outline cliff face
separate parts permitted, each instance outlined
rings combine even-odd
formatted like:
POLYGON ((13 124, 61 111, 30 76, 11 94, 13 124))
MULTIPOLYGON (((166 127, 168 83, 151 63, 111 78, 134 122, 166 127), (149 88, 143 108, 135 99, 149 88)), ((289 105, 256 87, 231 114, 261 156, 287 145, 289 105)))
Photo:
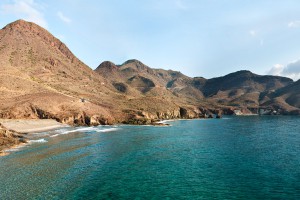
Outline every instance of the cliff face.
POLYGON ((6 153, 3 153, 3 149, 4 150, 13 146, 18 145, 22 143, 26 143, 26 140, 20 135, 14 132, 7 130, 0 126, 0 156, 6 153))
POLYGON ((232 114, 235 109, 257 112, 259 106, 274 108, 280 107, 284 111, 296 113, 299 108, 299 84, 287 78, 270 76, 260 76, 247 71, 241 71, 217 78, 207 79, 200 77, 192 78, 176 71, 151 68, 137 60, 130 60, 120 65, 107 61, 100 64, 98 68, 94 71, 79 60, 65 45, 46 30, 33 23, 18 20, 0 30, 0 118, 52 118, 64 123, 75 125, 88 125, 107 124, 123 122, 138 123, 148 123, 160 119, 206 117, 212 114, 222 112, 232 114))

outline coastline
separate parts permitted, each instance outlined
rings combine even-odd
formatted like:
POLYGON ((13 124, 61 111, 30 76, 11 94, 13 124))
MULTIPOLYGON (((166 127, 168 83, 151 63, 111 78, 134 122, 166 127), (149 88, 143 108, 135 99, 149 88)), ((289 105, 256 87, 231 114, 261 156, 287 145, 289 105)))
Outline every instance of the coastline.
POLYGON ((63 124, 51 119, 15 119, 0 119, 0 132, 1 130, 0 139, 0 157, 3 156, 9 155, 11 153, 8 151, 19 148, 28 144, 28 141, 27 141, 25 136, 28 134, 41 132, 53 130, 61 128, 70 127, 67 125, 63 124))
POLYGON ((26 140, 26 142, 22 142, 18 144, 14 145, 4 148, 0 151, 0 157, 6 156, 10 154, 12 151, 13 153, 15 148, 16 150, 21 148, 29 144, 28 143, 26 140))
POLYGON ((24 134, 33 133, 39 132, 48 131, 60 128, 69 127, 69 126, 58 122, 52 119, 0 119, 0 124, 5 128, 9 130, 12 130, 18 133, 24 134))
MULTIPOLYGON (((53 119, 0 119, 0 130, 5 132, 9 132, 15 140, 13 140, 5 144, 0 142, 0 157, 5 156, 10 154, 13 149, 18 149, 21 147, 25 146, 29 143, 26 137, 26 135, 33 133, 39 133, 53 130, 62 128, 71 127, 68 125, 60 123, 53 119)), ((188 119, 184 118, 175 118, 173 119, 169 119, 157 121, 152 123, 148 125, 142 124, 132 124, 130 125, 147 126, 151 126, 164 127, 173 126, 167 122, 184 120, 207 119, 211 118, 192 118, 188 119)), ((235 115, 241 117, 246 116, 261 116, 256 114, 245 114, 241 115, 235 115)), ((0 141, 4 138, 0 136, 0 141)))

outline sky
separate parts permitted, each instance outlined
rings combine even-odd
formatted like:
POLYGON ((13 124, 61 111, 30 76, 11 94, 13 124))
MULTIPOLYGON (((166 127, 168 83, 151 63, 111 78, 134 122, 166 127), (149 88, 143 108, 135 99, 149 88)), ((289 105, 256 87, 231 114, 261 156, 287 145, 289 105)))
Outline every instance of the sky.
POLYGON ((286 76, 298 81, 300 73, 300 1, 296 0, 0 0, 0 27, 19 19, 34 22, 45 28, 67 45, 76 56, 94 70, 102 61, 111 61, 117 64, 121 64, 130 59, 137 59, 150 67, 176 70, 192 77, 199 76, 209 78, 220 76, 240 70, 249 70, 257 74, 265 75, 265 74, 286 76))

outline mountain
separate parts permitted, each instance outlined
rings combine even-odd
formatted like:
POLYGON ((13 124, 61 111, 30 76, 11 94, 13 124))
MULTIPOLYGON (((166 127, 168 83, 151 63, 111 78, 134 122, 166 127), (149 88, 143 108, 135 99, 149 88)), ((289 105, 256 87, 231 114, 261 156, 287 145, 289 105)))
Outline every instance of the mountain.
POLYGON ((269 101, 264 102, 263 106, 275 108, 283 111, 284 113, 289 114, 300 114, 300 80, 298 80, 298 81, 277 90, 270 94, 269 95, 269 101))
POLYGON ((193 78, 186 76, 180 72, 175 71, 171 70, 155 69, 151 68, 144 64, 140 61, 133 59, 127 61, 121 65, 116 66, 116 65, 110 62, 106 61, 100 64, 95 70, 95 71, 109 80, 115 87, 115 88, 121 92, 126 92, 126 94, 130 94, 150 96, 164 96, 164 98, 172 100, 177 101, 188 98, 193 99, 193 101, 198 102, 203 99, 203 95, 201 91, 196 89, 192 86, 193 78))
POLYGON ((22 20, 18 20, 6 26, 0 30, 0 118, 52 118, 64 123, 79 125, 90 125, 120 123, 148 124, 160 119, 205 117, 213 113, 222 113, 232 114, 235 109, 246 113, 252 112, 256 113, 260 107, 271 109, 281 109, 283 114, 297 113, 299 109, 299 83, 287 78, 274 76, 260 76, 247 71, 241 71, 229 74, 225 76, 211 79, 206 79, 202 77, 189 77, 177 71, 160 69, 154 69, 135 59, 129 60, 120 65, 107 61, 100 64, 97 69, 93 70, 82 62, 59 40, 46 30, 35 24, 22 20))
MULTIPOLYGON (((102 113, 106 116, 112 116, 108 108, 114 95, 109 85, 106 85, 106 80, 98 74, 94 73, 91 69, 74 56, 70 50, 59 40, 52 35, 46 30, 36 24, 19 20, 6 26, 0 30, 0 70, 1 92, 0 107, 1 111, 0 116, 8 118, 40 117, 55 117, 68 122, 74 118, 80 117, 83 124, 85 115, 92 115, 95 113, 102 113), (81 99, 93 99, 97 103, 87 102, 82 104, 81 99)), ((73 119, 75 124, 77 119, 73 119)))
POLYGON ((145 65, 141 62, 137 60, 130 60, 121 65, 107 65, 107 62, 103 62, 95 71, 101 75, 109 74, 110 75, 105 77, 110 80, 117 89, 121 92, 130 91, 134 90, 141 95, 152 96, 163 95, 166 99, 170 99, 174 101, 179 101, 194 105, 209 107, 208 105, 212 105, 212 107, 216 107, 237 109, 241 109, 245 108, 250 109, 254 112, 258 112, 259 107, 271 98, 270 94, 279 89, 293 84, 293 80, 288 78, 276 76, 264 76, 255 74, 249 71, 244 70, 232 73, 222 77, 207 79, 200 77, 191 78, 186 76, 181 73, 170 70, 156 69, 151 68, 145 65), (161 91, 169 91, 163 93, 161 91), (156 92, 158 90, 161 92, 156 92))
MULTIPOLYGON (((175 96, 171 92, 166 89, 160 89, 159 85, 163 83, 157 78, 152 83, 149 78, 145 77, 146 73, 139 73, 151 69, 138 62, 128 61, 122 67, 116 66, 112 63, 107 62, 105 69, 109 71, 101 75, 90 68, 82 62, 59 40, 52 35, 46 30, 36 24, 22 20, 18 20, 6 26, 0 30, 0 81, 1 85, 0 90, 1 94, 0 101, 0 118, 53 118, 65 123, 74 124, 101 124, 125 122, 132 118, 136 118, 140 120, 147 118, 153 119, 164 118, 185 117, 179 113, 182 106, 186 106, 188 110, 191 105, 186 105, 185 101, 177 101, 175 96), (136 70, 135 76, 128 77, 124 83, 118 83, 119 79, 117 69, 120 68, 125 71, 136 70), (131 87, 127 90, 127 85, 131 87)), ((197 116, 194 114, 187 117, 197 116)))
POLYGON ((270 92, 286 86, 292 84, 293 80, 288 78, 276 76, 264 76, 258 75, 246 70, 235 72, 222 77, 215 78, 207 80, 203 85, 201 89, 206 98, 214 100, 219 103, 231 105, 240 106, 256 107, 260 105, 261 101, 263 101, 266 94, 270 92))

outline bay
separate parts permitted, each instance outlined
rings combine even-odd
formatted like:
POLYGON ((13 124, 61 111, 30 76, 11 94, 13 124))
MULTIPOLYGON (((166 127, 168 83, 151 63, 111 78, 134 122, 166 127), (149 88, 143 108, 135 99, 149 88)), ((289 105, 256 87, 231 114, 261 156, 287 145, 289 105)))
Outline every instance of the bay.
POLYGON ((0 159, 0 199, 300 199, 300 117, 292 116, 263 116, 227 117, 220 119, 181 120, 169 122, 171 127, 135 126, 110 126, 67 128, 33 136, 30 144, 0 159))

